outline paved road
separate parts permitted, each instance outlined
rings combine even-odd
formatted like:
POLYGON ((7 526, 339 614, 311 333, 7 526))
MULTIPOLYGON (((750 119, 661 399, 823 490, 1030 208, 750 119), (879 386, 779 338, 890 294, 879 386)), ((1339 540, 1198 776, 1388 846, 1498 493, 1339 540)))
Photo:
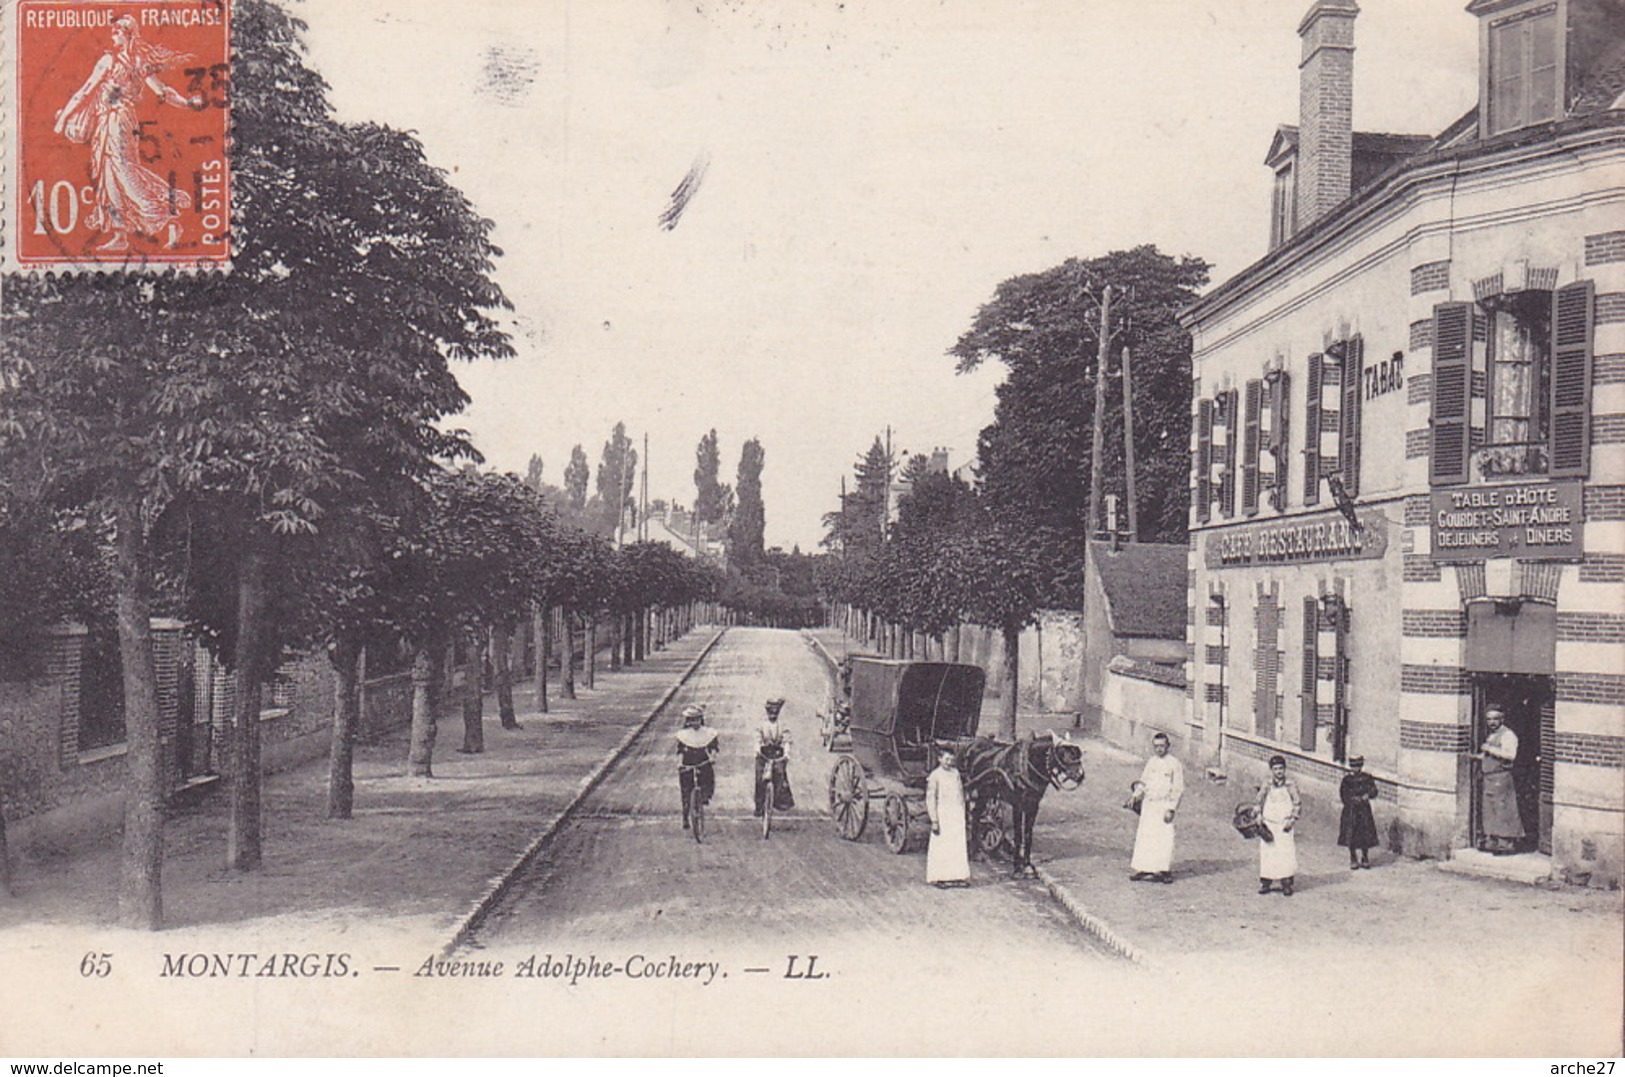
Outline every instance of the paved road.
POLYGON ((829 690, 823 666, 794 632, 739 627, 730 631, 676 698, 671 713, 690 702, 702 702, 721 739, 718 785, 706 841, 697 845, 682 831, 670 739, 676 719, 657 721, 585 803, 579 813, 478 933, 471 954, 595 955, 612 963, 640 953, 722 963, 715 975, 753 984, 785 983, 791 955, 819 957, 814 971, 832 973, 828 981, 806 989, 827 1004, 833 991, 910 991, 908 984, 966 981, 975 966, 996 967, 1002 975, 1052 982, 1059 968, 1105 967, 1117 962, 1085 938, 1036 883, 1014 883, 982 864, 968 889, 943 892, 924 884, 924 853, 891 854, 879 838, 878 809, 862 842, 839 840, 825 812, 825 783, 834 758, 818 743, 816 711, 824 706, 829 690), (791 731, 791 780, 798 807, 765 842, 751 813, 751 758, 763 700, 772 694, 787 698, 783 720, 791 731))

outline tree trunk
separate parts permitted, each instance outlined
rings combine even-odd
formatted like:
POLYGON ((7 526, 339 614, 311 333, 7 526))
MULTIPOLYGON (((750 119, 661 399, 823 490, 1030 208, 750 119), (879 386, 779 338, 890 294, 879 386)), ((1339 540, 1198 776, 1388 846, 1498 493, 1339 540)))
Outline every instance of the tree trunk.
POLYGON ((633 612, 632 621, 634 628, 634 661, 642 661, 648 656, 649 622, 649 611, 645 608, 633 612))
POLYGON ((537 710, 541 713, 549 713, 548 688, 548 668, 551 660, 552 642, 552 609, 540 606, 536 611, 534 624, 536 637, 535 647, 536 659, 535 685, 537 710))
POLYGON ((949 642, 949 661, 957 663, 962 662, 962 633, 963 625, 956 624, 950 629, 949 642))
POLYGON ((513 670, 512 666, 513 626, 505 623, 498 623, 492 629, 492 648, 494 652, 494 679, 498 702, 501 728, 509 730, 518 730, 522 726, 517 722, 513 691, 513 670))
POLYGON ((118 903, 121 926, 156 931, 163 927, 161 874, 163 858, 164 791, 159 733, 159 705, 147 599, 148 562, 139 499, 132 494, 120 498, 117 505, 116 606, 125 702, 127 790, 118 903))
POLYGON ((589 616, 585 622, 584 661, 585 687, 590 690, 595 688, 598 630, 598 622, 596 616, 589 616))
POLYGON ((630 647, 627 629, 627 619, 623 613, 611 616, 610 623, 609 670, 614 671, 620 670, 624 664, 630 665, 629 653, 623 663, 623 647, 629 652, 630 647))
POLYGON ((408 766, 408 775, 416 777, 432 777, 432 758, 437 732, 437 702, 434 698, 438 645, 429 643, 419 647, 415 655, 411 672, 412 694, 412 719, 408 766))
POLYGON ((1003 648, 1002 665, 1003 681, 1000 712, 1000 734, 1005 739, 1013 742, 1016 737, 1016 723, 1019 695, 1019 650, 1020 626, 1005 625, 1003 629, 1003 648))
POLYGON ((360 665, 362 646, 353 636, 339 636, 329 650, 329 661, 335 672, 334 710, 330 756, 327 817, 333 819, 348 819, 352 817, 354 793, 353 768, 354 747, 360 720, 360 665))
POLYGON ((248 534, 239 573, 236 652, 234 658, 236 686, 232 732, 233 747, 227 858, 228 866, 241 872, 258 868, 262 860, 262 788, 260 718, 263 682, 266 672, 263 661, 267 633, 266 576, 269 559, 269 538, 255 525, 248 534))
POLYGON ((563 637, 563 649, 560 660, 561 668, 561 687, 565 698, 571 700, 577 699, 575 676, 575 613, 568 608, 562 608, 560 616, 560 621, 563 637))
POLYGON ((483 629, 465 633, 465 664, 460 702, 464 737, 459 752, 466 754, 478 754, 484 752, 483 727, 483 671, 486 648, 486 635, 483 629))

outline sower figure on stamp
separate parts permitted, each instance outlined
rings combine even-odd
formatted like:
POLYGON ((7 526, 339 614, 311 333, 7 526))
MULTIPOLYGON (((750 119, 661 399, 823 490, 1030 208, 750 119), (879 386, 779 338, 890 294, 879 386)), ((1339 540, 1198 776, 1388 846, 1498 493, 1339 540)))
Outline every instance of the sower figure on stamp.
POLYGON ((1282 895, 1293 896, 1297 869, 1294 828, 1301 813, 1301 796, 1296 782, 1287 776, 1284 756, 1276 755, 1269 760, 1271 778, 1259 790, 1258 807, 1266 829, 1259 839, 1260 863, 1260 894, 1268 894, 1275 884, 1279 883, 1282 895))
POLYGON ((1518 736, 1504 724, 1504 711, 1492 706, 1485 715, 1488 732, 1478 752, 1472 756, 1482 763, 1482 803, 1484 850, 1500 856, 1512 853, 1526 836, 1518 806, 1513 769, 1519 750, 1518 736))
POLYGON ((1350 869, 1369 868, 1369 850, 1378 844, 1378 835, 1371 802, 1377 797, 1377 786, 1374 778, 1363 770, 1364 758, 1355 754, 1348 761, 1351 771, 1340 783, 1340 797, 1342 804, 1338 844, 1348 849, 1350 869))
POLYGON ((160 238, 178 210, 191 207, 190 195, 171 188, 165 179, 142 163, 140 152, 141 125, 135 112, 144 87, 173 108, 204 108, 204 98, 189 98, 158 80, 159 73, 189 59, 188 55, 142 40, 135 18, 125 15, 111 21, 112 49, 101 56, 83 85, 55 115, 54 130, 74 142, 89 143, 93 206, 87 222, 92 229, 112 235, 98 250, 112 252, 129 250, 131 232, 160 238))
POLYGON ((1185 789, 1182 764, 1170 755, 1170 741, 1166 733, 1158 732, 1152 738, 1153 754, 1146 764, 1139 780, 1142 787, 1139 820, 1131 863, 1131 881, 1174 882, 1171 868, 1175 839, 1174 819, 1185 789))

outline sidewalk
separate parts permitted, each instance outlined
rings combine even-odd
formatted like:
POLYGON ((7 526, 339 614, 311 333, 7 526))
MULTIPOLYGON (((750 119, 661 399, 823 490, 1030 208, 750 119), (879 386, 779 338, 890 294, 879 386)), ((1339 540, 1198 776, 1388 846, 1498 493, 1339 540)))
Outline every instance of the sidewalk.
MULTIPOLYGON (((255 937, 281 940, 356 934, 438 947, 450 939, 520 857, 567 812, 608 759, 663 699, 718 634, 714 628, 700 626, 629 670, 599 673, 596 688, 566 701, 552 684, 549 714, 534 711, 534 691, 528 684, 515 690, 521 730, 501 730, 493 696, 487 699, 484 754, 460 755, 461 717, 455 715, 440 723, 432 780, 405 777, 409 729, 398 730, 383 742, 356 746, 354 817, 346 822, 326 819, 326 757, 268 778, 264 790, 264 864, 257 872, 239 873, 224 869, 226 809, 222 793, 172 815, 167 826, 163 883, 166 929, 158 938, 255 937)), ((71 843, 34 852, 16 866, 14 901, 0 901, 0 933, 41 927, 81 930, 115 922, 120 838, 115 829, 80 835, 71 843)))
MULTIPOLYGON (((1236 804, 1254 795, 1252 784, 1208 782, 1201 761, 1185 759, 1187 791, 1178 816, 1174 885, 1129 882, 1128 876, 1137 816, 1121 807, 1146 758, 1089 736, 1084 742, 1086 781, 1076 792, 1049 791, 1042 802, 1034 837, 1034 859, 1059 899, 1096 923, 1096 934, 1149 966, 1261 953, 1320 963, 1374 958, 1412 959, 1441 951, 1473 956, 1487 974, 1492 964, 1520 967, 1589 955, 1612 964, 1614 991, 1624 942, 1621 894, 1564 887, 1550 888, 1458 876, 1439 870, 1438 863, 1401 858, 1376 849, 1370 871, 1349 871, 1346 851, 1336 845, 1339 810, 1333 799, 1305 789, 1305 816, 1296 830, 1300 869, 1295 896, 1258 895, 1257 844, 1242 839, 1229 824, 1236 804)), ((849 646, 837 628, 811 632, 839 659, 849 646)), ((1018 724, 1021 733, 1050 730, 1055 719, 1023 714, 1018 724)), ((984 729, 992 704, 984 703, 984 729)))

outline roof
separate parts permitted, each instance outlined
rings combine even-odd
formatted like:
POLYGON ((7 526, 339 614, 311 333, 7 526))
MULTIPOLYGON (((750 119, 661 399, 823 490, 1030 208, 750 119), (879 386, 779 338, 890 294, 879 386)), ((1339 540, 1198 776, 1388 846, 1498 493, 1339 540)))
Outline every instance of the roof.
MULTIPOLYGON (((1624 6, 1613 5, 1597 14, 1596 21, 1571 38, 1571 58, 1574 62, 1570 102, 1563 118, 1481 138, 1477 106, 1433 137, 1355 132, 1351 197, 1306 227, 1302 228, 1255 263, 1223 282, 1180 314, 1180 322, 1189 328, 1261 279, 1266 279, 1280 266, 1311 250, 1354 218, 1393 196, 1413 174, 1445 162, 1463 162, 1525 145, 1553 142, 1567 134, 1625 125, 1625 55, 1625 34, 1621 34, 1624 6)), ((1266 161, 1272 167, 1297 147, 1298 129, 1281 124, 1273 135, 1266 161)))
POLYGON ((1154 682, 1169 687, 1184 689, 1188 684, 1183 664, 1159 662, 1117 654, 1108 665, 1111 672, 1127 677, 1154 682))
POLYGON ((1099 578, 1107 600, 1109 618, 1114 634, 1121 637, 1184 640, 1186 623, 1188 545, 1183 544, 1127 543, 1113 551, 1110 543, 1097 541, 1090 544, 1090 565, 1099 578))

